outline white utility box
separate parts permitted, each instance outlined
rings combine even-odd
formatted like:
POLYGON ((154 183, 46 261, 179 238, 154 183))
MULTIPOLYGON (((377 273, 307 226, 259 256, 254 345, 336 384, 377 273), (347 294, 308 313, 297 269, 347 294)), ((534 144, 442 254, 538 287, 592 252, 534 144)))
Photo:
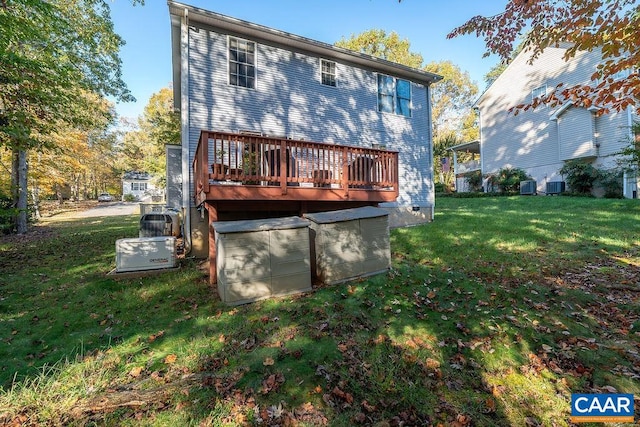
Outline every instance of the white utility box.
POLYGON ((172 268, 176 266, 176 238, 172 236, 161 236, 159 237, 145 237, 120 239, 116 241, 116 273, 149 270, 172 268))
POLYGON ((309 229, 309 222, 299 217, 286 217, 284 218, 236 221, 218 221, 211 224, 215 232, 217 284, 218 293, 223 302, 233 305, 242 304, 270 297, 302 292, 311 290, 311 273, 309 229))
POLYGON ((311 222, 312 273, 314 278, 325 284, 334 284, 357 278, 385 272, 390 268, 390 243, 388 219, 388 213, 383 209, 372 207, 357 208, 319 213, 304 214, 311 222))

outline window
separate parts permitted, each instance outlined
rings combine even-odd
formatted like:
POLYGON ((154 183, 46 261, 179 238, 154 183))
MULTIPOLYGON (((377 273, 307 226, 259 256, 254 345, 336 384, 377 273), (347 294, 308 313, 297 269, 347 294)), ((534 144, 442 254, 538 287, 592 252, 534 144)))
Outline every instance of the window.
POLYGON ((321 60, 321 84, 329 86, 336 87, 336 63, 331 61, 321 60))
POLYGON ((409 81, 394 78, 386 75, 378 74, 378 111, 382 112, 393 113, 407 117, 411 117, 411 86, 409 81))
POLYGON ((532 102, 538 98, 542 98, 546 95, 547 87, 546 85, 543 85, 532 90, 531 95, 531 100, 532 102))
POLYGON ((133 182, 131 184, 131 190, 134 191, 146 191, 147 187, 147 183, 143 183, 133 182))
POLYGON ((256 47, 254 42, 238 39, 234 37, 229 37, 229 84, 237 86, 255 89, 256 71, 256 54, 255 56, 256 47))

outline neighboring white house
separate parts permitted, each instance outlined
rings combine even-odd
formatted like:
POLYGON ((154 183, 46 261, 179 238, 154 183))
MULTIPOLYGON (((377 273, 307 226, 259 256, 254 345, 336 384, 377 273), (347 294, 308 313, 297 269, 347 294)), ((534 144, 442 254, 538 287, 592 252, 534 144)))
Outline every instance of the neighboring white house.
POLYGON ((181 111, 182 141, 183 207, 186 211, 185 226, 196 250, 207 246, 208 223, 203 207, 194 205, 193 162, 201 131, 246 132, 289 139, 372 148, 381 147, 399 152, 399 194, 395 202, 380 204, 390 211, 392 226, 433 220, 434 203, 432 137, 430 85, 440 80, 440 76, 281 31, 175 2, 168 1, 172 30, 174 106, 181 111))
MULTIPOLYGON (((561 82, 566 87, 578 84, 588 84, 601 58, 598 51, 576 53, 575 57, 567 61, 563 59, 565 47, 549 47, 530 65, 530 51, 522 51, 474 104, 479 115, 480 131, 480 141, 462 145, 455 150, 479 153, 481 159, 470 164, 455 164, 457 185, 461 192, 464 187, 465 173, 479 169, 484 176, 506 167, 524 169, 536 182, 538 193, 544 194, 548 188, 557 189, 564 179, 559 172, 565 162, 574 159, 582 159, 601 169, 615 168, 620 157, 617 153, 627 146, 633 136, 631 126, 635 118, 631 108, 620 113, 597 115, 596 110, 577 107, 569 103, 556 107, 542 106, 515 114, 509 110, 517 105, 531 102, 534 98, 547 94, 561 82)), ((624 195, 629 198, 637 197, 638 179, 635 173, 626 173, 623 179, 624 195)))
POLYGON ((145 172, 130 171, 124 174, 122 180, 122 196, 123 200, 129 195, 134 197, 136 201, 147 202, 155 201, 154 198, 157 198, 158 191, 155 186, 152 179, 153 178, 149 173, 145 172))

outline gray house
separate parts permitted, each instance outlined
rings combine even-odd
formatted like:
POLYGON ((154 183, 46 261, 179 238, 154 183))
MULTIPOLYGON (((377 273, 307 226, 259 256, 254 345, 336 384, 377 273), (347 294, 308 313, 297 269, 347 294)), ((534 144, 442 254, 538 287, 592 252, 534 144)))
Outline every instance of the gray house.
POLYGON ((183 204, 188 248, 195 254, 206 255, 213 236, 209 226, 215 220, 260 218, 372 205, 387 209, 392 227, 431 221, 434 205, 430 95, 430 85, 439 80, 440 76, 277 30, 175 2, 168 1, 172 32, 174 107, 180 110, 182 121, 182 166, 183 204))
MULTIPOLYGON (((629 144, 633 136, 631 128, 634 118, 631 107, 625 112, 597 115, 595 109, 587 109, 575 106, 569 102, 558 107, 541 106, 515 115, 508 111, 514 106, 532 101, 536 97, 547 94, 561 82, 566 86, 588 83, 600 60, 599 52, 580 52, 567 62, 563 58, 565 47, 549 47, 530 65, 530 52, 524 51, 517 56, 500 76, 481 96, 475 105, 479 114, 481 140, 454 147, 454 152, 476 154, 472 161, 454 164, 458 191, 464 191, 467 173, 480 170, 483 175, 493 173, 504 167, 523 168, 536 182, 538 193, 544 193, 549 189, 559 189, 563 178, 559 172, 565 162, 574 159, 582 159, 601 169, 613 169, 621 158, 618 153, 629 144)), ((637 197, 638 179, 637 174, 626 172, 623 180, 625 197, 632 198, 637 197)))

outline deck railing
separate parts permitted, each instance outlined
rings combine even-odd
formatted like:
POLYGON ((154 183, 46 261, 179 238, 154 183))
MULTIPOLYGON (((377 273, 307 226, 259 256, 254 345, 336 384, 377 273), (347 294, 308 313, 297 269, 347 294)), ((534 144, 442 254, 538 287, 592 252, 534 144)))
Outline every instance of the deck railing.
POLYGON ((343 190, 347 193, 351 190, 362 190, 373 191, 398 193, 398 155, 396 151, 269 137, 247 133, 234 133, 201 131, 200 138, 193 163, 195 194, 210 194, 211 186, 232 184, 247 186, 280 187, 284 195, 290 189, 296 187, 311 187, 343 190))

